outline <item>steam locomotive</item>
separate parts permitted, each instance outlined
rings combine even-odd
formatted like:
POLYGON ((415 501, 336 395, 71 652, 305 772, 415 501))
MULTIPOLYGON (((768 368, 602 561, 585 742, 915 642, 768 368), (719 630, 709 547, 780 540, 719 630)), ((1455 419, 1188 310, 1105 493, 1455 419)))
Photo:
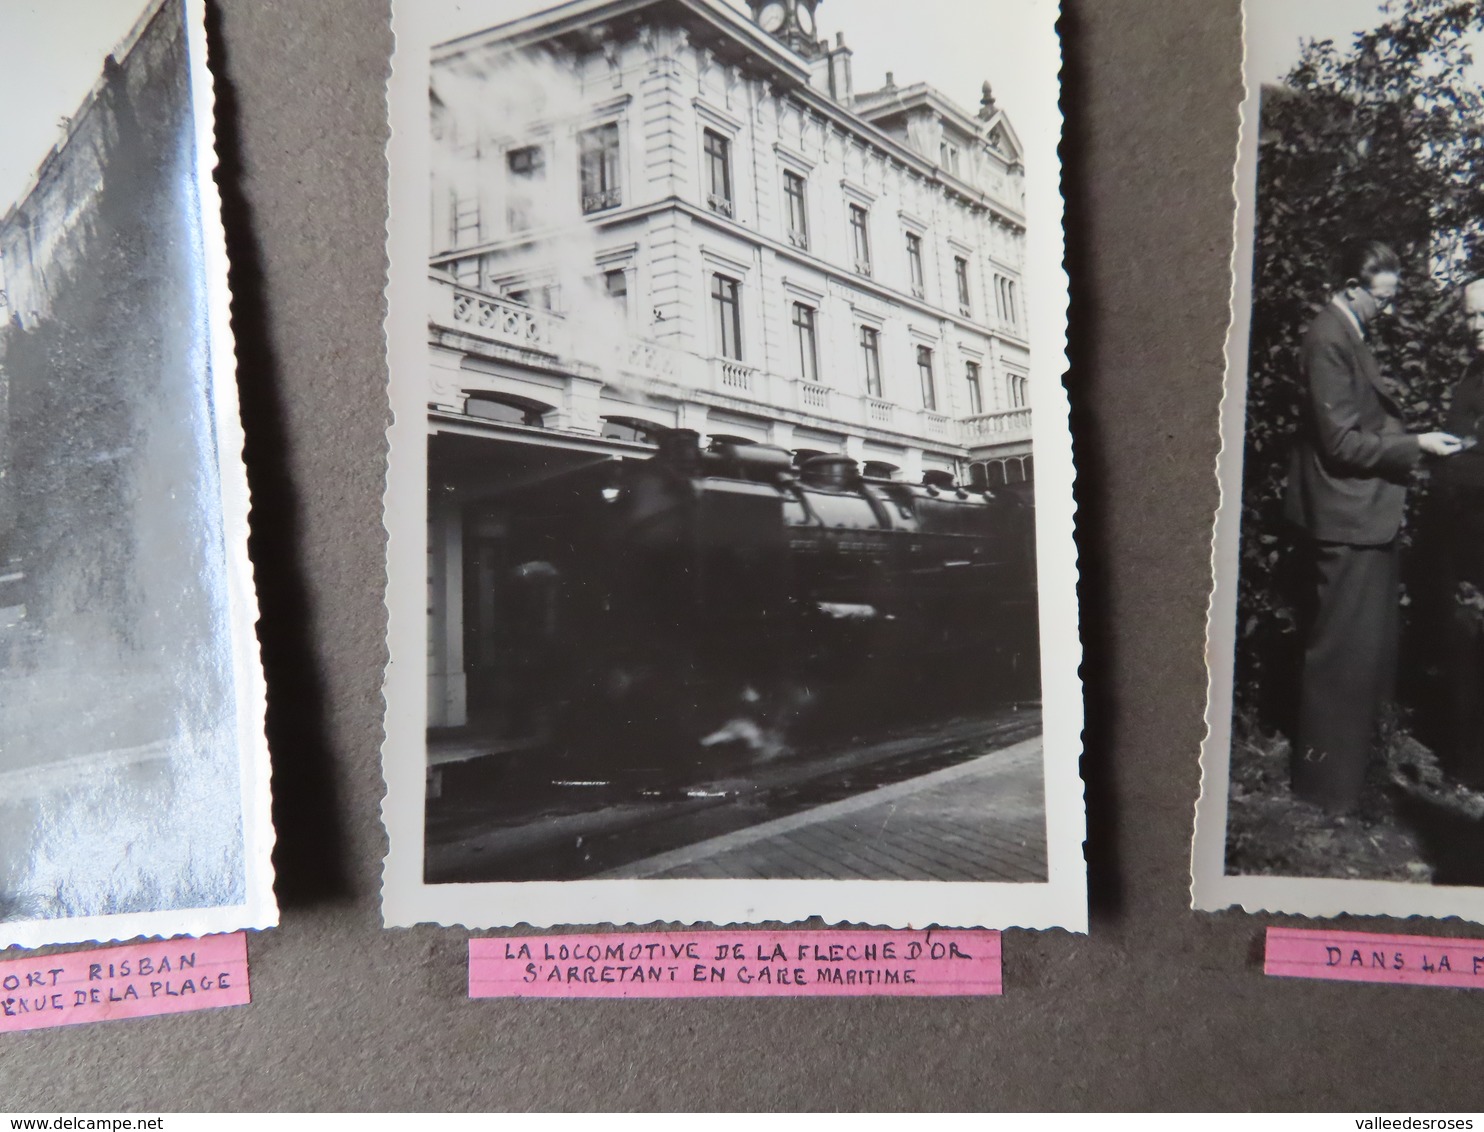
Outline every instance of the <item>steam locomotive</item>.
POLYGON ((920 486, 894 480, 886 470, 839 455, 797 456, 774 446, 724 441, 703 448, 692 430, 667 430, 651 458, 607 460, 512 491, 504 501, 516 515, 504 605, 510 612, 511 697, 525 731, 544 733, 554 749, 570 758, 703 761, 730 747, 765 757, 821 735, 864 732, 912 712, 939 711, 956 698, 980 707, 997 699, 1036 697, 1039 688, 1033 504, 1025 491, 958 486, 947 473, 929 472, 920 486))

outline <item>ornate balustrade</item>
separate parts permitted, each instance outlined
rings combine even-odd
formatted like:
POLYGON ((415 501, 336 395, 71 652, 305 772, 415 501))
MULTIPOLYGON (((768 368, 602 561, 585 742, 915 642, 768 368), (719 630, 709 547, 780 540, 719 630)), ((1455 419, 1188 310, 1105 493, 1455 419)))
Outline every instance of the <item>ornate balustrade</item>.
POLYGON ((830 404, 830 389, 826 386, 805 381, 799 381, 799 404, 802 409, 820 412, 828 411, 830 404))
POLYGON ((636 337, 591 336, 579 337, 580 327, 557 314, 434 277, 430 279, 430 317, 434 325, 502 345, 542 353, 576 366, 588 366, 602 372, 615 368, 630 374, 675 381, 682 365, 675 349, 636 337))
POLYGON ((943 414, 928 410, 923 410, 922 414, 924 431, 928 436, 938 438, 948 438, 950 430, 951 419, 943 414))
POLYGON ((591 334, 583 336, 581 322, 434 276, 430 278, 430 319, 434 328, 465 338, 464 351, 479 354, 478 340, 490 343, 489 357, 500 358, 499 346, 542 354, 552 360, 543 369, 569 369, 575 376, 615 381, 621 374, 630 379, 647 379, 678 388, 707 389, 721 395, 894 432, 916 433, 924 439, 969 445, 996 445, 1030 440, 1031 409, 1023 407, 980 414, 958 420, 940 412, 902 407, 880 397, 842 393, 823 384, 775 376, 739 360, 720 357, 705 358, 685 350, 633 336, 591 334))
POLYGON ((433 321, 454 329, 505 344, 554 355, 563 353, 565 344, 564 321, 559 316, 506 299, 469 288, 434 280, 434 301, 431 313, 433 321))
POLYGON ((868 425, 885 428, 893 428, 895 424, 895 406, 890 402, 874 397, 868 396, 864 399, 865 413, 865 420, 868 425))
POLYGON ((1002 442, 1031 439, 1031 408, 1022 407, 982 414, 964 419, 962 426, 962 434, 965 443, 1002 442))
POLYGON ((618 365, 627 371, 675 381, 679 373, 679 355, 673 349, 640 339, 627 339, 618 343, 616 349, 618 365))
POLYGON ((622 203, 621 190, 613 188, 582 196, 582 212, 586 214, 617 207, 622 203))
POLYGON ((718 392, 735 396, 754 397, 759 393, 759 375, 756 368, 735 360, 726 358, 712 358, 714 388, 718 392))

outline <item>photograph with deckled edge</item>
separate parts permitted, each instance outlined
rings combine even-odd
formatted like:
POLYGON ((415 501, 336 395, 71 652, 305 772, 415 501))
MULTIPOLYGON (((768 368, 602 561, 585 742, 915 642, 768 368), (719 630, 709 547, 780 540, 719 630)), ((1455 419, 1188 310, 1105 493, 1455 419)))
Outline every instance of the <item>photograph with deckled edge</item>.
POLYGON ((390 652, 385 814, 392 843, 383 890, 387 922, 536 923, 850 916, 857 919, 1077 926, 1083 919, 1081 790, 1076 775, 1077 661, 1069 447, 1061 388, 1067 284, 1061 266, 1055 5, 1039 4, 991 21, 999 40, 988 54, 943 49, 966 15, 937 8, 915 44, 896 43, 854 4, 834 25, 816 0, 581 0, 544 9, 512 3, 399 6, 392 86, 389 348, 394 413, 388 491, 390 652))
POLYGON ((74 0, 5 13, 5 119, 0 126, 0 526, 0 944, 22 946, 271 926, 278 918, 272 892, 263 686, 254 627, 257 616, 246 549, 247 500, 219 200, 210 174, 216 163, 203 5, 197 0, 160 0, 135 6, 74 0))
POLYGON ((1233 319, 1229 338, 1209 645, 1211 687, 1193 860, 1195 906, 1330 915, 1342 913, 1484 917, 1484 747, 1481 570, 1484 463, 1477 448, 1484 411, 1484 184, 1478 158, 1484 125, 1484 76, 1475 60, 1484 44, 1484 5, 1418 1, 1297 5, 1250 0, 1245 4, 1247 93, 1236 179, 1238 204, 1233 319))

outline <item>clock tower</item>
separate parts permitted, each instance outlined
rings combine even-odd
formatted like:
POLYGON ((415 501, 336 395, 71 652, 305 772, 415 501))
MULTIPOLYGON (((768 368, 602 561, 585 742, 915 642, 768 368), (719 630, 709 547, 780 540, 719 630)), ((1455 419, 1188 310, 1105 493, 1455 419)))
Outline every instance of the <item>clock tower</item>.
POLYGON ((748 0, 754 21, 765 31, 805 58, 812 58, 820 52, 816 19, 816 9, 823 0, 748 0))

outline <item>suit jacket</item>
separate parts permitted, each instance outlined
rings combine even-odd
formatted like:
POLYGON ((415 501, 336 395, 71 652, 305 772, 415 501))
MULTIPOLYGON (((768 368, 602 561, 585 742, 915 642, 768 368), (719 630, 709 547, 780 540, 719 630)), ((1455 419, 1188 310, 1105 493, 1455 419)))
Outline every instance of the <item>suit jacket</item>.
MULTIPOLYGON (((1476 357, 1468 366, 1463 376, 1453 389, 1450 408, 1443 425, 1444 430, 1462 439, 1484 440, 1480 433, 1484 431, 1484 359, 1476 357)), ((1477 445, 1438 462, 1433 472, 1433 481, 1438 484, 1471 489, 1484 489, 1484 445, 1477 445)))
MULTIPOLYGON (((1450 607, 1458 581, 1466 581, 1477 587, 1484 583, 1484 445, 1477 445, 1437 462, 1432 472, 1432 486, 1426 534, 1430 539, 1437 568, 1436 586, 1450 607)), ((1484 357, 1476 356, 1452 391, 1451 405, 1443 426, 1444 430, 1463 439, 1480 440, 1484 427, 1484 357)))
POLYGON ((1350 315, 1333 302, 1314 318, 1303 337, 1302 360, 1306 410, 1300 437, 1291 459, 1284 513, 1317 540, 1356 545, 1384 545, 1394 540, 1402 524, 1408 474, 1422 455, 1417 438, 1407 434, 1397 403, 1387 389, 1374 356, 1350 315))

